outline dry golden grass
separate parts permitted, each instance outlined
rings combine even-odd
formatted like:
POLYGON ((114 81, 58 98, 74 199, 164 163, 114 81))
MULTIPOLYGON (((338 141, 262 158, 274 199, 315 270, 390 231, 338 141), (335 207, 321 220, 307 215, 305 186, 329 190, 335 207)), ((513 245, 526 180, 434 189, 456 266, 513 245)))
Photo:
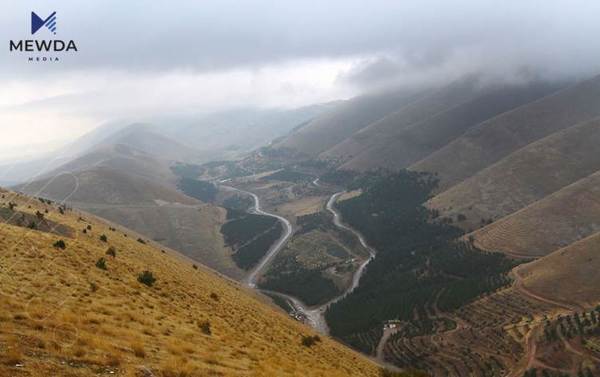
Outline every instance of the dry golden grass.
POLYGON ((164 253, 150 243, 144 244, 136 241, 139 236, 121 229, 113 231, 109 225, 90 216, 69 211, 63 216, 54 207, 26 197, 12 197, 12 193, 4 192, 5 197, 0 202, 16 201, 20 210, 28 212, 48 209, 47 218, 78 230, 73 238, 63 238, 67 248, 63 250, 52 246, 61 236, 0 223, 0 376, 86 376, 111 373, 122 376, 374 376, 379 374, 377 366, 362 356, 329 339, 309 348, 301 345, 302 336, 313 335, 313 331, 272 307, 263 304, 252 292, 203 268, 194 269, 190 261, 169 251, 164 253), (157 279, 154 285, 149 287, 138 282, 138 274, 145 270, 151 271, 157 279), (105 257, 107 269, 103 270, 94 266, 100 257, 105 257), (105 254, 110 245, 117 250, 115 258, 105 254), (210 335, 200 324, 210 322, 210 335), (101 234, 107 235, 108 243, 100 240, 101 234), (82 230, 89 225, 91 229, 84 234, 82 230))
POLYGON ((183 206, 176 204, 164 204, 155 206, 105 206, 101 207, 92 205, 82 206, 85 210, 143 234, 204 264, 237 280, 241 280, 245 272, 237 267, 231 258, 231 250, 224 243, 220 229, 225 220, 226 213, 224 209, 210 204, 194 206, 183 206))

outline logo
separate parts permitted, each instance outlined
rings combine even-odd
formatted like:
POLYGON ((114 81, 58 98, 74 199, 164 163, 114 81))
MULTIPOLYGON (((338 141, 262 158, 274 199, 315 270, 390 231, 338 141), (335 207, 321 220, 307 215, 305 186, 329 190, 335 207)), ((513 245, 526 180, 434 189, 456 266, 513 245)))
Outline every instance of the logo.
POLYGON ((56 34, 56 11, 51 14, 45 19, 43 19, 36 14, 33 10, 31 13, 31 35, 35 34, 38 30, 44 26, 48 29, 54 34, 56 34))
MULTIPOLYGON (((19 53, 26 53, 28 62, 60 62, 66 54, 79 51, 75 42, 72 38, 67 40, 59 39, 37 39, 15 40, 9 40, 9 48, 10 52, 19 53)), ((56 36, 57 26, 57 12, 55 11, 45 18, 40 17, 37 13, 31 10, 31 35, 42 35, 45 33, 39 33, 40 29, 45 28, 56 36)))

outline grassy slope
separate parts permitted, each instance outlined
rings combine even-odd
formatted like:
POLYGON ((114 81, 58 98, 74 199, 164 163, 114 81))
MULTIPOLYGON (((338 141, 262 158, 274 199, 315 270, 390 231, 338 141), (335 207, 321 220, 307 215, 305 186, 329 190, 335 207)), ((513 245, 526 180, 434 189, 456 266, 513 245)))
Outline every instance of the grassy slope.
POLYGON ((595 77, 536 101, 508 112, 482 123, 468 131, 462 136, 424 159, 412 165, 411 169, 419 171, 437 172, 441 180, 440 189, 446 189, 460 182, 517 150, 537 140, 578 123, 600 116, 600 77, 595 77))
POLYGON ((420 118, 412 116, 409 111, 401 111, 394 117, 389 117, 366 128, 355 135, 362 145, 362 152, 343 165, 343 168, 364 170, 381 167, 393 169, 405 168, 427 156, 460 136, 471 127, 504 112, 548 94, 557 89, 557 85, 534 83, 528 85, 506 86, 499 86, 480 88, 475 82, 470 85, 453 85, 438 92, 422 101, 411 110, 423 113, 420 118))
POLYGON ((198 208, 167 204, 166 205, 146 207, 142 206, 127 206, 103 207, 85 206, 85 210, 146 235, 157 241, 234 279, 241 279, 245 273, 235 265, 231 258, 231 249, 225 246, 220 229, 225 220, 225 209, 207 204, 198 208))
MULTIPOLYGON (((83 222, 76 213, 59 214, 54 208, 20 196, 17 201, 21 210, 31 211, 49 209, 48 218, 79 230, 90 224, 93 229, 85 234, 79 231, 74 238, 65 238, 67 250, 59 250, 52 247, 58 236, 0 223, 0 279, 2 288, 0 303, 0 375, 45 376, 49 375, 86 376, 96 373, 115 371, 118 375, 131 376, 147 369, 158 376, 195 376, 204 375, 243 376, 251 375, 264 376, 376 376, 377 368, 363 357, 328 339, 310 348, 301 345, 302 336, 314 334, 311 330, 259 301, 240 287, 202 268, 193 269, 191 263, 174 254, 161 252, 150 244, 145 245, 135 241, 137 236, 131 233, 126 238, 122 230, 110 231, 108 225, 84 214, 83 222), (158 279, 153 288, 140 284, 135 278, 143 270, 151 270, 158 279), (107 271, 95 267, 96 260, 104 256, 107 260, 107 271), (210 321, 211 336, 203 333, 199 325, 204 321, 210 321), (117 249, 116 259, 104 255, 109 244, 117 249), (108 244, 99 240, 99 234, 108 235, 108 244)), ((9 192, 2 201, 15 200, 9 192)))
POLYGON ((551 299, 586 307, 594 307, 600 300, 600 256, 598 252, 600 248, 600 233, 596 233, 588 237, 556 251, 549 255, 519 268, 519 272, 523 279, 524 287, 537 294, 551 299))
POLYGON ((597 149, 600 144, 600 119, 595 120, 568 128, 531 144, 519 150, 461 183, 438 195, 429 202, 429 207, 441 210, 441 215, 456 218, 458 214, 466 214, 467 220, 457 224, 466 229, 474 229, 481 226, 481 220, 506 216, 574 182, 600 170, 600 154, 597 149))
POLYGON ((588 236, 600 230, 600 171, 599 171, 564 188, 514 213, 472 233, 479 247, 486 250, 491 250, 526 256, 543 256, 588 236))

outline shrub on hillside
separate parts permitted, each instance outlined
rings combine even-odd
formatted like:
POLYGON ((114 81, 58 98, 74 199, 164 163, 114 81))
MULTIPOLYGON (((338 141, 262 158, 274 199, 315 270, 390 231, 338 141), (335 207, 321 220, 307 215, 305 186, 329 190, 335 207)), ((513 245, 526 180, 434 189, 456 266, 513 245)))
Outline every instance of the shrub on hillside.
POLYGON ((105 258, 102 257, 98 259, 96 263, 96 267, 103 270, 107 270, 107 267, 105 258))
POLYGON ((61 249, 66 249, 66 243, 62 240, 57 240, 53 245, 54 248, 61 249))
POLYGON ((317 335, 313 336, 303 336, 301 342, 303 346, 307 347, 311 347, 321 341, 320 337, 317 335))
POLYGON ((107 255, 114 257, 112 258, 116 257, 116 248, 113 246, 111 246, 107 249, 106 254, 107 255))
POLYGON ((207 335, 211 335, 211 329, 210 322, 208 321, 203 321, 199 323, 199 327, 204 334, 207 335))
POLYGON ((150 287, 151 286, 155 283, 156 279, 153 274, 152 272, 145 270, 147 271, 144 271, 138 275, 138 281, 141 283, 146 285, 150 287))
POLYGON ((105 242, 107 242, 108 241, 107 236, 103 234, 103 235, 100 236, 100 241, 105 242))

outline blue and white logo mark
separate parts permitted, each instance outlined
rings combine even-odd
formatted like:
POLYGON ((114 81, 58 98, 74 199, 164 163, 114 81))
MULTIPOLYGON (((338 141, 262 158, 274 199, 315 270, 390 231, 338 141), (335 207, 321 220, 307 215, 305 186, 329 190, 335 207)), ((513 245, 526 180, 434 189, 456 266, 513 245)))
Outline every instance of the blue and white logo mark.
POLYGON ((32 11, 31 14, 31 35, 35 34, 38 30, 44 26, 55 34, 56 34, 56 11, 51 14, 45 19, 40 18, 36 13, 32 11))

